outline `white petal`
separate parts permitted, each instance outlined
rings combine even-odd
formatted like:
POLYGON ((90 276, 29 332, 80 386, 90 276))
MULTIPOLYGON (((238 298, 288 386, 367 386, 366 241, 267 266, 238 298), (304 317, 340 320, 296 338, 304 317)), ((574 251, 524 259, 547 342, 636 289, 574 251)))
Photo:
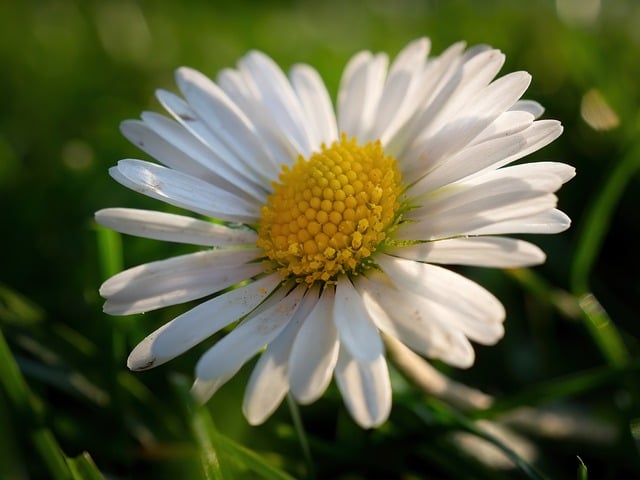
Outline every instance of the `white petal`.
POLYGON ((566 214, 556 208, 533 215, 511 219, 491 224, 468 231, 468 235, 489 235, 523 233, 550 234, 559 233, 568 229, 571 224, 571 220, 566 214))
POLYGON ((182 67, 176 71, 176 80, 181 91, 198 116, 217 137, 221 139, 237 158, 245 160, 245 165, 258 175, 260 175, 260 167, 272 162, 268 154, 263 148, 254 126, 247 116, 225 93, 221 88, 204 75, 194 70, 182 67))
POLYGON ((338 333, 341 342, 353 357, 363 361, 372 361, 383 353, 383 343, 363 304, 362 299, 347 276, 343 275, 337 280, 333 317, 338 333))
MULTIPOLYGON (((427 130, 423 131, 418 138, 442 134, 437 132, 442 132, 466 117, 494 116, 498 112, 502 112, 516 101, 520 96, 517 89, 515 95, 510 93, 514 83, 522 86, 522 93, 526 88, 527 83, 525 75, 518 73, 512 78, 508 75, 490 83, 499 71, 505 60, 505 55, 498 50, 482 48, 462 65, 459 76, 454 76, 451 81, 455 89, 439 111, 427 130), (493 102, 485 101, 486 96, 499 97, 502 101, 493 102)), ((459 129, 465 137, 474 136, 463 129, 459 129)), ((463 145, 467 143, 466 139, 453 140, 463 145)), ((443 154, 438 150, 436 156, 443 154)), ((450 148, 456 149, 451 144, 450 148)))
POLYGON ((438 304, 457 314, 450 316, 450 321, 455 323, 468 336, 477 341, 484 341, 475 335, 475 328, 485 323, 494 324, 503 322, 505 315, 504 307, 493 295, 479 285, 466 278, 451 271, 437 266, 388 256, 383 254, 376 257, 378 264, 399 290, 407 290, 438 304))
POLYGON ((469 143, 470 146, 482 143, 495 138, 510 136, 523 131, 531 126, 535 118, 529 112, 515 111, 506 111, 500 115, 469 143))
POLYGON ((199 163, 194 159, 173 145, 166 139, 151 129, 148 125, 141 121, 137 120, 125 120, 120 125, 121 133, 131 142, 143 151, 150 155, 164 165, 169 167, 175 170, 183 172, 198 178, 207 179, 211 178, 211 171, 199 163))
POLYGON ((193 392, 200 401, 206 401, 221 386, 227 381, 252 357, 264 346, 270 343, 287 325, 295 313, 307 288, 299 286, 285 297, 274 301, 268 300, 269 306, 260 307, 259 311, 244 321, 231 332, 207 351, 200 359, 196 366, 196 381, 194 385, 193 392))
POLYGON ((398 158, 409 182, 415 180, 413 170, 418 166, 414 164, 422 152, 428 152, 429 163, 436 162, 445 154, 457 150, 466 144, 500 113, 510 106, 518 97, 509 102, 509 83, 500 79, 487 86, 499 70, 504 61, 504 55, 497 50, 485 50, 464 63, 456 63, 436 96, 411 127, 412 141, 406 145, 411 148, 403 151, 398 158), (483 100, 484 96, 489 95, 493 98, 497 97, 496 90, 503 93, 501 99, 487 105, 483 100))
POLYGON ((247 167, 242 173, 230 167, 223 157, 219 156, 209 145, 204 143, 181 125, 161 115, 151 112, 143 112, 142 118, 146 126, 163 138, 180 151, 192 158, 210 172, 204 179, 220 187, 231 191, 238 196, 245 197, 255 202, 262 203, 266 200, 266 191, 262 188, 258 179, 253 175, 247 175, 247 167))
POLYGON ((199 305, 169 322, 148 336, 135 347, 129 356, 127 364, 131 370, 144 370, 158 366, 176 357, 217 332, 229 324, 245 316, 255 308, 280 284, 281 278, 277 272, 268 276, 242 287, 230 291, 199 305))
POLYGON ((241 59, 238 63, 239 70, 252 78, 260 99, 270 114, 272 123, 276 125, 298 153, 307 156, 311 154, 311 147, 306 131, 304 117, 300 104, 289 82, 284 74, 273 60, 261 52, 252 51, 241 59))
MULTIPOLYGON (((426 174, 432 177, 434 172, 443 169, 447 170, 456 169, 456 174, 470 161, 470 173, 481 168, 475 168, 476 163, 485 163, 484 157, 475 162, 466 160, 459 164, 452 161, 450 156, 459 152, 484 130, 519 98, 529 85, 531 78, 527 72, 514 72, 498 79, 481 91, 462 109, 464 113, 457 117, 449 119, 442 129, 430 136, 423 135, 424 140, 420 139, 416 145, 412 147, 414 152, 408 152, 404 162, 411 161, 403 170, 405 181, 412 182, 426 174)), ((465 176, 461 174, 458 178, 465 176)))
POLYGON ((108 279, 100 288, 100 294, 107 299, 104 306, 104 312, 121 315, 144 312, 176 304, 203 297, 256 275, 264 270, 264 266, 259 263, 246 263, 262 255, 261 249, 246 249, 219 249, 200 252, 149 263, 126 270, 108 279))
POLYGON ((246 180, 238 180, 237 184, 242 185, 248 180, 264 191, 264 185, 270 185, 271 181, 278 177, 276 166, 269 157, 240 157, 225 145, 223 132, 213 132, 191 107, 188 103, 176 95, 159 89, 156 93, 157 98, 167 111, 186 129, 195 137, 208 146, 211 151, 212 160, 208 164, 215 162, 225 165, 225 175, 235 178, 242 177, 246 180))
POLYGON ((512 179, 526 182, 531 188, 550 193, 554 192, 558 189, 565 183, 575 176, 575 168, 567 164, 556 162, 535 162, 505 167, 495 170, 486 170, 474 175, 467 177, 455 185, 476 185, 497 179, 512 179), (549 177, 553 177, 555 179, 551 181, 549 177))
POLYGON ((96 212, 95 219, 99 224, 123 233, 141 237, 173 242, 207 246, 242 245, 256 244, 257 235, 254 231, 246 228, 231 228, 221 225, 184 216, 155 211, 142 210, 123 208, 107 208, 96 212))
MULTIPOLYGON (((112 170, 117 170, 119 174, 135 186, 134 190, 145 195, 188 210, 225 221, 244 223, 255 223, 259 218, 259 210, 256 205, 249 204, 243 199, 195 177, 151 163, 138 160, 121 160, 112 170)), ((120 177, 113 176, 118 182, 120 177)))
MULTIPOLYGON (((478 208, 486 208, 486 211, 507 207, 509 204, 555 192, 574 174, 572 167, 563 164, 547 162, 520 165, 491 171, 486 171, 442 188, 425 195, 412 199, 412 203, 421 206, 412 210, 404 216, 408 219, 422 219, 426 217, 452 215, 464 209, 466 205, 470 206, 469 215, 479 212, 478 208)), ((420 190, 416 187, 408 190, 408 195, 414 195, 420 190)))
POLYGON ((387 253, 410 260, 440 264, 462 265, 507 268, 531 266, 543 263, 546 257, 543 251, 533 244, 520 240, 501 237, 482 236, 482 237, 457 238, 447 239, 395 248, 387 253))
POLYGON ((223 69, 218 76, 219 85, 224 91, 237 105, 241 110, 249 115, 261 145, 271 163, 271 168, 276 174, 276 179, 282 165, 291 165, 300 153, 291 143, 285 134, 273 120, 267 106, 263 102, 259 94, 258 88, 255 84, 255 80, 249 73, 231 69, 223 69))
POLYGON ((313 402, 323 394, 330 382, 337 361, 339 345, 337 331, 333 321, 333 314, 335 293, 332 287, 326 287, 317 304, 304 323, 294 341, 289 361, 290 367, 290 379, 291 391, 296 400, 304 404, 313 402))
POLYGON ((536 101, 528 100, 520 100, 515 103, 511 110, 516 111, 520 111, 527 112, 534 116, 536 119, 542 116, 545 110, 543 106, 536 101))
POLYGON ((504 330, 501 322, 488 322, 469 317, 455 307, 454 302, 443 304, 428 298, 423 297, 406 290, 399 290, 381 273, 370 275, 370 278, 360 277, 357 286, 363 297, 368 310, 379 328, 387 334, 398 339, 415 351, 428 357, 438 359, 460 368, 468 368, 473 364, 475 357, 474 351, 466 336, 483 344, 492 344, 502 337, 504 330))
POLYGON ((385 146, 385 150, 396 158, 402 167, 405 149, 411 145, 418 136, 422 134, 433 120, 437 113, 450 98, 459 82, 460 70, 463 63, 463 53, 465 45, 462 41, 450 46, 438 57, 431 59, 427 64, 418 82, 414 98, 418 108, 413 113, 408 122, 391 137, 385 146))
POLYGON ((391 66, 389 72, 374 120, 371 136, 380 139, 384 145, 421 105, 420 101, 416 99, 417 90, 420 86, 426 58, 430 49, 430 41, 426 38, 422 38, 408 44, 398 55, 391 66))
POLYGON ((559 121, 553 120, 537 120, 528 129, 522 132, 526 139, 526 144, 521 150, 493 164, 487 166, 482 170, 494 170, 503 167, 540 149, 547 145, 557 138, 562 134, 563 128, 559 121))
POLYGON ((348 63, 344 70, 339 89, 337 105, 338 124, 340 132, 345 133, 350 137, 355 137, 362 143, 370 140, 370 129, 373 124, 378 103, 383 90, 388 61, 387 55, 381 54, 373 55, 369 52, 364 51, 355 55, 348 63))
POLYGON ((553 194, 545 192, 554 190, 562 183, 555 175, 543 175, 536 177, 532 177, 531 181, 522 179, 496 176, 493 180, 468 187, 462 184, 450 186, 432 195, 423 197, 420 201, 424 206, 410 212, 405 216, 409 220, 401 225, 395 235, 396 239, 409 240, 432 240, 471 234, 471 232, 495 223, 538 214, 554 208, 557 203, 557 197, 553 194))
POLYGON ((363 428, 372 428, 381 425, 388 417, 391 407, 391 388, 387 366, 384 356, 381 354, 370 362, 360 361, 351 356, 347 349, 341 348, 335 372, 336 381, 341 392, 347 408, 356 422, 363 428))
POLYGON ((312 151, 317 151, 322 143, 329 145, 338 139, 336 118, 328 92, 320 76, 316 70, 307 65, 295 65, 290 74, 292 85, 297 95, 305 115, 309 135, 313 135, 311 145, 312 151))
POLYGON ((314 288, 306 294, 294 316, 282 332, 267 347, 265 351, 261 356, 253 370, 246 389, 243 402, 243 411, 250 424, 255 425, 263 423, 276 409, 289 390, 289 359, 293 342, 301 327, 307 320, 308 315, 318 301, 318 289, 314 288))

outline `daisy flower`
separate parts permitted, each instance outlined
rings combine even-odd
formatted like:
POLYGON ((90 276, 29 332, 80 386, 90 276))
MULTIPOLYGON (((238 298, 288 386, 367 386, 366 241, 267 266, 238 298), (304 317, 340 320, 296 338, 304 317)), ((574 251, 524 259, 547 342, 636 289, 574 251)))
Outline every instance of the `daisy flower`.
POLYGON ((558 120, 537 120, 544 110, 537 102, 520 100, 531 80, 527 72, 515 72, 496 78, 505 58, 501 52, 482 45, 467 50, 458 42, 439 56, 429 58, 430 42, 425 37, 407 45, 390 64, 387 55, 362 51, 350 59, 341 78, 335 112, 327 90, 317 71, 305 64, 294 65, 288 76, 267 55, 253 50, 238 61, 237 68, 221 70, 215 82, 189 67, 177 69, 176 78, 181 96, 160 89, 156 97, 173 118, 150 112, 122 124, 122 134, 160 163, 125 158, 109 171, 114 179, 130 189, 199 215, 195 217, 135 209, 111 208, 97 212, 96 221, 119 232, 159 240, 202 246, 198 252, 140 265, 117 274, 101 286, 105 312, 117 315, 134 314, 207 297, 204 301, 153 332, 136 346, 128 358, 129 369, 144 370, 163 364, 234 323, 235 327, 201 356, 195 368, 194 394, 204 402, 260 351, 246 390, 242 409, 251 425, 265 421, 289 392, 302 405, 318 399, 334 377, 351 416, 361 427, 376 427, 388 418, 393 397, 381 334, 396 338, 419 354, 465 369, 475 362, 471 341, 490 346, 502 337, 505 312, 500 302, 482 287, 440 264, 509 268, 536 265, 546 260, 543 251, 529 242, 500 236, 506 234, 563 232, 571 220, 557 208, 554 192, 574 175, 574 168, 554 161, 509 165, 553 141, 563 130, 558 120))

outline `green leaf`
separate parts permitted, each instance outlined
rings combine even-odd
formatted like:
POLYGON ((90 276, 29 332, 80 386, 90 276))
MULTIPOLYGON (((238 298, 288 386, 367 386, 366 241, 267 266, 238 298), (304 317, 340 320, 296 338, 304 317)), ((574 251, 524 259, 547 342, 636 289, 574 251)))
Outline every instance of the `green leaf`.
POLYGON ((587 467, 579 456, 578 458, 577 456, 579 463, 577 471, 577 476, 578 480, 588 480, 588 471, 587 467))
POLYGON ((76 458, 68 458, 67 462, 72 472, 74 480, 104 480, 104 477, 98 469, 91 457, 87 452, 84 452, 76 458))

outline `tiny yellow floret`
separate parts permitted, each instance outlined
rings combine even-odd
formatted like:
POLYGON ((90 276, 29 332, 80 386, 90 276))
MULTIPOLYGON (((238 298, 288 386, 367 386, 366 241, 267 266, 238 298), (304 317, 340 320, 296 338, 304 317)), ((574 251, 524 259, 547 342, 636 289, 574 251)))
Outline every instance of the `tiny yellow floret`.
POLYGON ((292 167, 284 166, 278 182, 274 182, 272 193, 261 210, 257 244, 265 253, 284 277, 307 283, 334 281, 339 274, 357 274, 372 264, 370 258, 399 220, 400 197, 403 190, 401 178, 395 158, 385 155, 379 140, 360 147, 354 139, 348 139, 345 134, 328 148, 323 144, 320 152, 316 152, 306 159, 301 156, 292 167))

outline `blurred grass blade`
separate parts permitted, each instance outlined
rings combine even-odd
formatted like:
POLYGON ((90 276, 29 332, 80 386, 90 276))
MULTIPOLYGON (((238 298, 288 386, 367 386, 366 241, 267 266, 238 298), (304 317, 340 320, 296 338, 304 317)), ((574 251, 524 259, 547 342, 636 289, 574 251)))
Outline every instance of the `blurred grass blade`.
MULTIPOLYGON (((498 448, 531 480, 545 480, 545 477, 541 474, 531 465, 511 448, 493 435, 478 427, 473 421, 444 403, 431 397, 426 400, 428 408, 431 409, 439 424, 446 425, 471 433, 489 442, 498 448)), ((431 424, 434 419, 429 419, 431 413, 427 412, 423 403, 414 405, 413 410, 419 418, 423 419, 427 418, 431 424)))
POLYGON ((98 469, 90 456, 87 452, 84 452, 76 458, 68 458, 67 462, 72 472, 74 480, 104 480, 104 477, 98 469))
POLYGON ((204 468, 206 478, 221 479, 232 476, 226 472, 225 464, 220 462, 219 453, 232 459, 235 464, 239 464, 268 480, 294 480, 291 476, 270 464, 259 455, 218 432, 206 408, 198 404, 192 396, 185 378, 177 375, 171 379, 191 418, 191 426, 196 441, 200 449, 200 453, 204 468))
POLYGON ((574 294, 580 296, 589 292, 589 277, 613 217, 613 212, 621 197, 628 183, 640 168, 640 144, 616 165, 601 191, 596 197, 587 214, 578 234, 578 242, 571 273, 571 283, 574 294))
POLYGON ((66 458, 51 432, 47 429, 38 426, 41 418, 41 405, 34 400, 26 382, 20 371, 0 328, 0 382, 7 393, 8 397, 19 417, 19 421, 23 422, 23 428, 30 432, 30 438, 48 469, 51 477, 56 480, 72 479, 71 473, 66 463, 66 458))
POLYGON ((578 480, 588 480, 588 471, 587 467, 584 463, 580 457, 577 457, 579 462, 577 473, 577 476, 578 480))
POLYGON ((216 432, 215 437, 215 442, 219 449, 225 453, 233 457, 255 473, 261 475, 262 478, 269 480, 294 480, 294 478, 285 472, 267 463, 261 456, 241 445, 229 438, 216 432))
POLYGON ((630 357, 624 344, 621 336, 617 328, 605 310, 595 296, 591 293, 587 293, 579 298, 579 304, 584 314, 586 328, 605 357, 610 365, 617 367, 623 367, 630 361, 630 357))
POLYGON ((640 359, 627 365, 622 369, 607 366, 588 370, 565 376, 532 386, 524 391, 508 396, 497 397, 489 408, 470 413, 475 418, 490 418, 517 408, 523 405, 532 406, 581 394, 589 391, 620 380, 628 374, 636 374, 640 368, 640 359))
POLYGON ((32 432, 31 437, 36 449, 40 454, 44 462, 47 466, 52 479, 57 480, 72 480, 73 476, 67 464, 65 456, 52 433, 48 429, 40 428, 32 432))
POLYGON ((307 465, 308 473, 308 478, 311 479, 315 478, 315 469, 310 449, 308 440, 302 421, 298 407, 291 394, 287 394, 287 401, 296 433, 300 443, 301 449, 307 465))
POLYGON ((198 448, 200 458, 204 476, 208 480, 223 480, 225 477, 223 473, 218 454, 212 440, 215 436, 216 430, 212 420, 208 412, 196 402, 190 392, 187 380, 182 376, 176 375, 172 377, 172 382, 175 386, 179 396, 182 401, 186 411, 190 418, 190 425, 193 436, 198 448))
POLYGON ((0 381, 6 391, 11 402, 18 411, 23 412, 34 409, 31 396, 27 385, 9 348, 1 329, 0 330, 0 381))
POLYGON ((31 326, 40 322, 44 317, 42 309, 38 306, 22 295, 14 291, 5 285, 0 284, 0 321, 25 326, 31 326))
MULTIPOLYGON (((97 237, 98 257, 103 281, 104 280, 122 271, 124 263, 123 260, 122 237, 120 233, 98 225, 96 227, 97 237)), ((115 373, 119 369, 120 363, 125 354, 126 348, 125 333, 127 329, 122 327, 128 324, 121 319, 124 317, 113 317, 109 323, 111 327, 109 333, 109 343, 108 347, 111 354, 111 368, 115 373)))
POLYGON ((110 277, 123 270, 123 255, 121 234, 113 230, 98 225, 96 228, 97 235, 98 255, 103 280, 110 277))
POLYGON ((628 353, 616 327, 590 290, 589 279, 592 270, 599 253, 613 217, 613 212, 621 197, 628 183, 640 168, 640 144, 629 152, 616 166, 589 210, 578 236, 578 242, 571 273, 571 285, 574 294, 578 299, 583 312, 586 326, 589 332, 607 360, 611 365, 618 366, 622 365, 628 361, 628 353))

